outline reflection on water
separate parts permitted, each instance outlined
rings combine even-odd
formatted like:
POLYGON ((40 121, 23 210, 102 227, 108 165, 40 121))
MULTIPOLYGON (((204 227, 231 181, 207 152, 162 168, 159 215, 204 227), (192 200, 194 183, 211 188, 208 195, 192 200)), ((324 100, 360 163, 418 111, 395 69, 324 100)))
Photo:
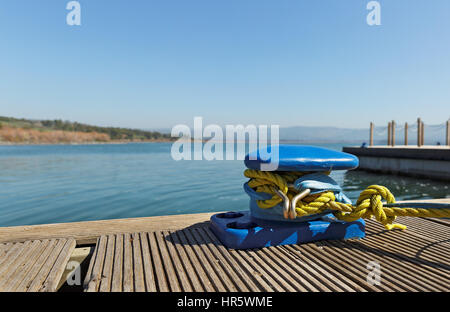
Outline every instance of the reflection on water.
MULTIPOLYGON (((248 209, 248 198, 241 187, 247 179, 243 176, 244 166, 242 161, 174 161, 170 156, 171 143, 151 143, 147 144, 65 145, 39 146, 0 146, 0 226, 7 226, 149 216, 248 209)), ((330 175, 344 188, 347 195, 355 202, 359 193, 371 184, 385 185, 392 191, 398 200, 405 199, 441 198, 449 195, 448 185, 443 182, 358 172, 335 172, 330 175)), ((342 145, 334 144, 326 147, 341 151, 342 145)))
POLYGON ((368 186, 372 184, 382 185, 388 188, 394 195, 397 200, 432 199, 433 198, 445 198, 449 196, 449 183, 425 179, 420 179, 409 177, 371 173, 360 171, 348 171, 344 174, 342 186, 345 192, 352 200, 356 200, 360 192, 368 186))

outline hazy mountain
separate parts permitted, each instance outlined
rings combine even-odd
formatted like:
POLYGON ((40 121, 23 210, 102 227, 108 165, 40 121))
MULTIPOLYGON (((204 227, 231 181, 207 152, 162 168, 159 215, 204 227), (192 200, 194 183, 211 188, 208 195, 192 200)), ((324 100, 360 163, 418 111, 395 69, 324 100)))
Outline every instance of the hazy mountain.
MULTIPOLYGON (((363 142, 369 143, 369 127, 360 129, 343 128, 333 127, 314 127, 296 126, 294 127, 280 127, 280 141, 322 143, 343 143, 360 144, 363 142)), ((446 125, 444 123, 439 125, 425 125, 424 135, 426 144, 434 145, 438 142, 445 145, 445 137, 446 125)), ((375 127, 374 132, 374 144, 387 144, 387 126, 383 127, 375 127)), ((408 144, 417 144, 417 124, 408 126, 408 144)), ((396 133, 396 144, 400 145, 404 143, 404 125, 396 126, 395 135, 396 133)), ((171 128, 159 128, 157 129, 147 129, 170 135, 171 128)))
MULTIPOLYGON (((280 128, 280 140, 285 141, 312 142, 321 142, 328 143, 332 142, 361 144, 363 142, 369 142, 369 126, 365 129, 355 129, 331 127, 305 127, 300 126, 294 127, 280 128)), ((446 124, 442 124, 440 125, 425 125, 424 134, 425 144, 433 145, 439 142, 445 144, 446 124)), ((374 144, 387 144, 387 127, 375 127, 374 132, 374 144)), ((404 135, 405 137, 404 125, 395 127, 396 144, 400 145, 404 143, 404 135)), ((417 125, 411 125, 408 129, 408 143, 413 144, 417 143, 417 125)))
POLYGON ((354 129, 331 127, 311 127, 298 126, 294 127, 280 128, 280 140, 283 141, 310 142, 322 142, 326 143, 331 142, 357 142, 359 143, 368 139, 369 133, 369 129, 354 129))

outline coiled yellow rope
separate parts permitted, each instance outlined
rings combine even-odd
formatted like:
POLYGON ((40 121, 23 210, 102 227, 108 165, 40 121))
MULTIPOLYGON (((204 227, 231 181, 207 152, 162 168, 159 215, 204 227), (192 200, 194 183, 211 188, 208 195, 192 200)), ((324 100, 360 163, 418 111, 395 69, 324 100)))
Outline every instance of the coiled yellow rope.
MULTIPOLYGON (((393 223, 397 216, 444 218, 450 218, 450 209, 435 209, 387 207, 383 206, 383 199, 389 204, 395 203, 395 198, 392 194, 386 187, 377 185, 371 185, 360 194, 355 207, 354 205, 337 202, 334 193, 330 191, 326 191, 321 193, 310 195, 297 202, 295 209, 298 217, 306 216, 321 213, 328 210, 333 210, 333 213, 337 219, 345 221, 354 221, 360 218, 370 219, 373 216, 389 230, 395 228, 402 229, 406 229, 406 226, 393 223)), ((309 173, 305 172, 266 172, 250 169, 246 169, 244 174, 249 180, 248 185, 257 192, 264 192, 272 195, 272 198, 265 200, 257 200, 258 206, 263 209, 271 208, 277 205, 283 201, 275 191, 275 187, 282 192, 291 200, 298 192, 295 188, 288 186, 300 177, 309 173)))

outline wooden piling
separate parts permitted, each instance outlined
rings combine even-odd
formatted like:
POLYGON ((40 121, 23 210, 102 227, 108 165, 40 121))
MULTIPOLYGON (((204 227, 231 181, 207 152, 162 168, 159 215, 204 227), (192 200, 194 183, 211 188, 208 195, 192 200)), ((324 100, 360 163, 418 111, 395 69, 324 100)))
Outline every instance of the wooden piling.
POLYGON ((405 122, 405 132, 404 145, 407 146, 408 144, 408 124, 409 123, 405 122))
POLYGON ((388 131, 387 136, 388 134, 387 145, 390 146, 391 144, 391 124, 389 121, 388 126, 388 131))
POLYGON ((424 124, 422 120, 421 125, 421 146, 425 145, 424 138, 424 124))

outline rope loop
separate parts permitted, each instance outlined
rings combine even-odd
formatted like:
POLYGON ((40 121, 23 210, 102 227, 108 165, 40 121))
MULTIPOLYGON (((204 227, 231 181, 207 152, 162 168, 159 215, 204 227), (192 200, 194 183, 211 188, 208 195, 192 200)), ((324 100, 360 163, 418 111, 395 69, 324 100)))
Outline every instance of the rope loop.
MULTIPOLYGON (((393 194, 386 187, 378 185, 371 185, 361 192, 355 206, 337 201, 333 191, 326 191, 309 195, 296 202, 295 211, 298 217, 308 216, 325 212, 331 210, 337 219, 350 222, 361 218, 368 219, 373 217, 382 224, 389 230, 394 229, 406 229, 406 226, 399 224, 393 224, 398 216, 445 218, 450 218, 450 209, 446 208, 445 209, 431 208, 430 209, 406 207, 384 207, 383 200, 388 204, 393 204, 396 202, 393 194)), ((309 172, 266 172, 250 169, 246 169, 244 175, 249 178, 248 185, 257 192, 267 193, 273 196, 269 199, 265 200, 257 200, 257 206, 263 209, 268 209, 274 207, 283 202, 282 195, 291 200, 298 194, 298 190, 293 187, 292 183, 309 172), (277 190, 283 194, 277 195, 277 190)))

